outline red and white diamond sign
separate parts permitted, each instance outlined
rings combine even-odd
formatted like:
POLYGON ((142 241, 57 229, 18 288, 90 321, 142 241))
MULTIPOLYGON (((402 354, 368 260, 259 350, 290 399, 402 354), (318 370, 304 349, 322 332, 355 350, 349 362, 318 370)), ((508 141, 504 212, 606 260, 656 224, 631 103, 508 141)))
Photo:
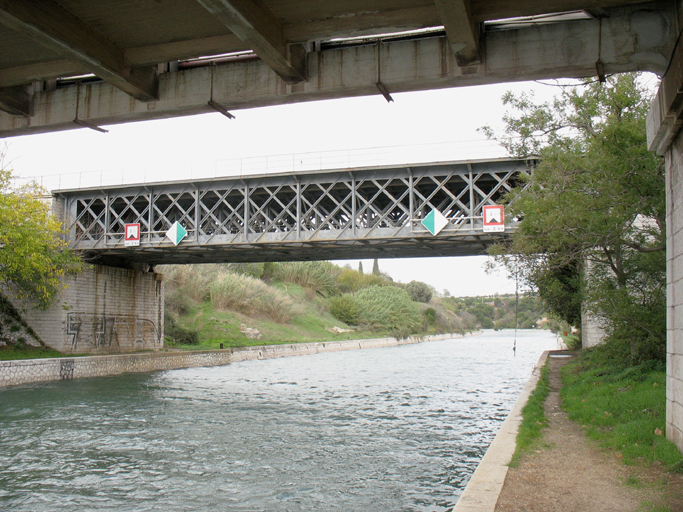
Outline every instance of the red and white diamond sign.
POLYGON ((140 223, 132 223, 130 224, 125 224, 124 241, 124 246, 128 247, 131 246, 140 246, 140 223))
POLYGON ((483 232, 505 232, 504 217, 504 207, 500 205, 488 205, 483 207, 483 232))

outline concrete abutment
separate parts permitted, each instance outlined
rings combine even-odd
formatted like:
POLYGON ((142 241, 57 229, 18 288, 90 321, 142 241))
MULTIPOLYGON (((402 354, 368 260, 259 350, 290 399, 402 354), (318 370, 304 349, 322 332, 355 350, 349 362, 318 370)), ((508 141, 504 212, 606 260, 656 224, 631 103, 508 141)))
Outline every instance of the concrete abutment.
POLYGON ((162 274, 100 265, 87 266, 80 274, 64 277, 66 288, 61 292, 49 309, 45 311, 35 308, 33 304, 10 298, 15 307, 20 311, 23 318, 45 344, 63 353, 78 353, 101 354, 161 349, 163 344, 164 302, 164 284, 162 274))

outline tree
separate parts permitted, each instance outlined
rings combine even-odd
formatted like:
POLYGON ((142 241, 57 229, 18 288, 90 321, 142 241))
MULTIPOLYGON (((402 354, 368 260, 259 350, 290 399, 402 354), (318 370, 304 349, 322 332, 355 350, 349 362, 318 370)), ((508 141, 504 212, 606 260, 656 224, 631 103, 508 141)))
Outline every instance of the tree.
POLYGON ((547 306, 560 317, 576 325, 582 306, 605 322, 609 341, 626 348, 633 362, 652 357, 664 358, 666 325, 662 320, 665 310, 665 193, 663 160, 646 149, 645 119, 651 100, 651 93, 641 85, 637 73, 609 77, 607 84, 586 82, 578 86, 564 86, 552 103, 534 104, 532 96, 506 94, 502 101, 518 113, 505 115, 506 130, 504 137, 496 137, 489 128, 484 129, 488 135, 499 140, 510 153, 517 156, 539 155, 542 159, 533 171, 522 176, 522 182, 507 198, 508 214, 522 220, 510 243, 495 246, 490 252, 523 282, 538 289, 547 306))
POLYGON ((372 274, 378 276, 381 274, 379 266, 378 259, 376 258, 374 258, 373 263, 373 267, 372 274))
POLYGON ((46 192, 33 182, 20 187, 12 187, 13 178, 10 170, 4 169, 4 153, 0 153, 0 283, 19 298, 25 298, 35 301, 39 307, 44 309, 48 307, 56 295, 65 286, 60 278, 67 273, 76 272, 81 268, 81 259, 67 248, 67 243, 61 237, 63 231, 60 224, 50 212, 50 204, 45 198, 46 192))
POLYGON ((416 302, 428 303, 432 299, 433 295, 433 288, 427 284, 423 282, 413 280, 406 286, 406 290, 413 301, 416 302))

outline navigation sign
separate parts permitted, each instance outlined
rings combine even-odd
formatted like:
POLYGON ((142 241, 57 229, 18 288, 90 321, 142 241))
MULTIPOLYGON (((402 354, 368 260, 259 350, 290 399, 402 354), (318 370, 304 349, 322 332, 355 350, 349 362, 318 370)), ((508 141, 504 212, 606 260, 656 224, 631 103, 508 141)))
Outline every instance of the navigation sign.
POLYGON ((433 209, 421 222, 421 223, 432 235, 436 236, 443 228, 449 224, 449 222, 447 218, 437 210, 433 209))
POLYGON ((483 207, 483 232, 505 232, 504 217, 504 207, 501 205, 487 205, 483 207))
POLYGON ((140 246, 140 223, 130 223, 125 225, 124 236, 124 246, 128 247, 133 246, 140 246))
POLYGON ((170 239, 173 244, 177 246, 183 239, 187 234, 186 230, 177 220, 169 229, 166 233, 166 237, 170 239))

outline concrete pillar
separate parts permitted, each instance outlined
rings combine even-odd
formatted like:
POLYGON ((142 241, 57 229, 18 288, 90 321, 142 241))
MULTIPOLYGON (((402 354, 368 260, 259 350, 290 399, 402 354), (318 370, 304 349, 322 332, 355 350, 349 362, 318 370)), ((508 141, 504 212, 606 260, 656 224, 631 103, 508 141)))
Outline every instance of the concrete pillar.
POLYGON ((600 344, 604 341, 605 335, 605 331, 601 325, 598 318, 583 310, 581 318, 581 324, 582 347, 585 348, 589 348, 600 344))
POLYGON ((661 85, 648 116, 647 130, 650 149, 665 156, 666 167, 667 245, 667 389, 666 434, 683 452, 683 133, 681 129, 683 125, 683 45, 678 45, 674 53, 668 72, 662 79, 661 85))
POLYGON ((667 325, 667 436, 683 451, 683 136, 679 135, 666 152, 667 222, 667 302, 668 308, 667 325))
POLYGON ((64 353, 88 353, 92 354, 126 352, 141 350, 159 350, 163 345, 164 299, 164 284, 161 274, 99 265, 92 265, 78 275, 65 277, 67 287, 46 312, 36 309, 29 304, 12 301, 22 314, 25 321, 47 345, 64 353))

